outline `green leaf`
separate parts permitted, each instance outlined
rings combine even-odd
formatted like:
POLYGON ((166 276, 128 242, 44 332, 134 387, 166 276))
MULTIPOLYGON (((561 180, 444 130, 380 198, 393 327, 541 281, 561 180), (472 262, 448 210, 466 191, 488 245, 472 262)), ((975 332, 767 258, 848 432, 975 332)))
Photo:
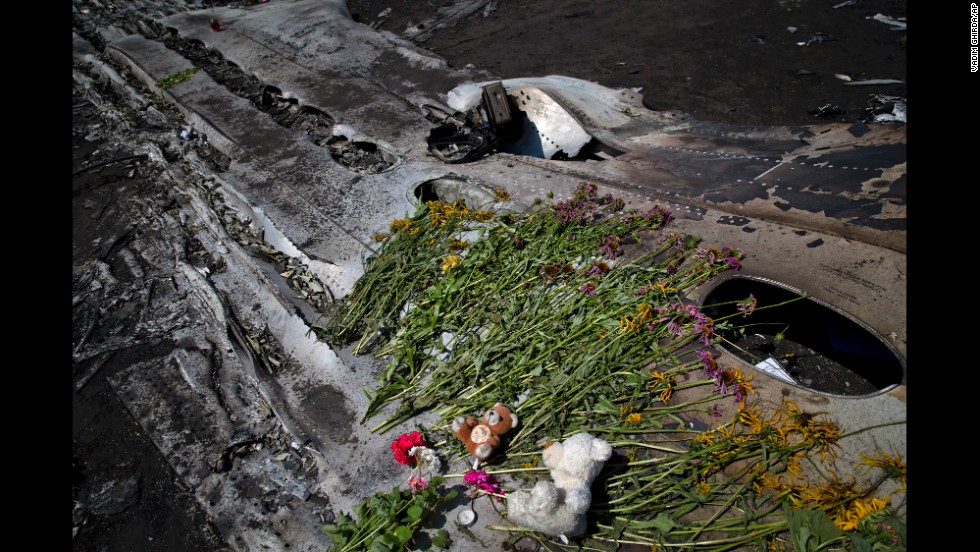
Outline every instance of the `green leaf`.
POLYGON ((412 520, 417 520, 421 518, 424 513, 424 509, 418 505, 414 505, 408 508, 407 513, 408 517, 412 520))
POLYGON ((452 541, 447 531, 443 529, 439 529, 431 538, 431 541, 434 546, 441 549, 448 549, 452 543, 452 541))
POLYGON ((671 516, 664 512, 660 512, 654 519, 643 521, 633 521, 629 524, 631 529, 644 528, 651 527, 663 533, 668 533, 678 525, 671 516))
POLYGON ((700 506, 696 503, 692 503, 688 502, 681 505, 674 510, 674 516, 678 518, 689 513, 700 506))
POLYGON ((873 548, 872 544, 862 537, 856 534, 852 534, 850 537, 851 541, 854 546, 854 552, 872 552, 873 548))
POLYGON ((844 533, 838 528, 824 511, 820 509, 795 509, 785 506, 786 516, 789 529, 797 549, 800 552, 816 551, 826 544, 843 537, 844 533))
POLYGON ((411 540, 413 533, 412 529, 404 525, 400 525, 395 528, 394 533, 395 539, 396 537, 400 544, 404 544, 411 540))
POLYGON ((604 395, 600 395, 597 400, 596 406, 601 407, 601 410, 597 408, 596 411, 599 412, 603 412, 609 414, 614 414, 618 413, 618 408, 604 395))
POLYGON ((364 519, 367 511, 370 506, 370 502, 362 502, 355 506, 354 513, 358 519, 364 519))
POLYGON ((629 521, 625 519, 616 517, 613 521, 612 527, 609 530, 611 540, 617 540, 621 538, 625 530, 629 524, 629 521))
POLYGON ((810 532, 807 526, 800 525, 794 528, 791 528, 791 533, 797 552, 808 552, 807 544, 810 539, 810 532))

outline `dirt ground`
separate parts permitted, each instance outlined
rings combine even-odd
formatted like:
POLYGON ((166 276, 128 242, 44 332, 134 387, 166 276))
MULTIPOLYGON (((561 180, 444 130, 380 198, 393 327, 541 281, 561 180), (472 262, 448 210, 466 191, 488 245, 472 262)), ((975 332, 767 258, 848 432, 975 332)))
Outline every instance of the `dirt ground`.
MULTIPOLYGON (((452 27, 438 27, 432 18, 452 0, 348 0, 348 6, 357 21, 397 35, 415 35, 415 41, 460 68, 469 64, 489 69, 502 78, 559 74, 586 79, 611 87, 641 88, 647 107, 656 110, 681 110, 699 119, 746 125, 793 125, 817 121, 869 121, 873 108, 906 97, 905 84, 848 85, 846 80, 891 79, 906 81, 906 32, 882 20, 905 18, 905 0, 750 0, 723 3, 712 0, 623 2, 619 0, 506 0, 490 2, 452 27)), ((119 401, 107 378, 138 361, 161 356, 176 344, 149 333, 119 353, 73 357, 73 551, 221 550, 226 547, 190 494, 183 490, 165 460, 119 401)), ((125 294, 130 284, 146 277, 147 267, 126 271, 126 246, 133 237, 129 231, 142 220, 132 206, 168 201, 139 159, 125 160, 126 150, 99 151, 105 144, 109 127, 132 133, 133 125, 98 121, 80 98, 73 98, 73 268, 94 257, 112 266, 114 274, 131 274, 109 291, 125 294), (117 159, 99 171, 86 170, 100 159, 117 159)), ((96 339, 105 343, 132 333, 137 323, 124 294, 116 303, 96 304, 80 299, 73 304, 73 346, 96 339)), ((105 19, 132 17, 112 2, 77 1, 72 6, 105 12, 105 19)), ((139 122, 166 132, 180 124, 179 118, 139 122)), ((77 269, 73 277, 75 297, 84 297, 85 275, 77 269)), ((187 7, 235 4, 208 0, 187 3, 187 7)))

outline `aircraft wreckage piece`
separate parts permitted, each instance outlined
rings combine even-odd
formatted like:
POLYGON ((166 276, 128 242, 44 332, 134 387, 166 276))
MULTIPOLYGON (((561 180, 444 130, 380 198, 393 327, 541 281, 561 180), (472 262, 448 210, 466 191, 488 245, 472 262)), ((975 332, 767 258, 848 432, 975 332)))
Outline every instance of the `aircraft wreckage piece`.
MULTIPOLYGON (((708 244, 730 245, 746 252, 741 274, 797 289, 858 320, 904 355, 906 334, 905 125, 808 125, 796 127, 747 127, 696 121, 683 114, 646 110, 640 94, 561 76, 501 80, 481 70, 453 70, 441 59, 390 33, 379 33, 352 20, 343 1, 297 0, 187 12, 159 22, 184 40, 197 40, 286 97, 326 115, 337 140, 376 145, 393 162, 383 170, 354 172, 303 133, 285 127, 203 71, 165 90, 157 82, 194 64, 161 43, 134 35, 110 42, 106 52, 184 114, 189 123, 232 161, 216 178, 245 214, 292 256, 301 258, 338 299, 346 295, 376 247, 372 237, 428 199, 479 201, 497 210, 521 210, 546 196, 570 197, 580 181, 593 182, 639 211, 660 203, 675 214, 672 230, 699 236, 708 244), (432 132, 443 124, 443 140, 481 125, 490 145, 473 156, 431 153, 432 132), (490 202, 496 188, 505 189, 510 199, 490 202), (221 20, 222 32, 211 31, 210 19, 221 20), (466 114, 486 101, 480 118, 466 114), (540 145, 540 156, 527 153, 540 145)), ((302 448, 309 447, 319 469, 316 483, 290 480, 255 463, 269 458, 237 458, 234 470, 302 497, 307 492, 329 499, 332 508, 347 511, 363 497, 396 484, 383 461, 390 440, 351 422, 343 439, 323 427, 332 419, 359 420, 372 361, 329 350, 305 333, 313 322, 301 299, 278 290, 274 275, 253 262, 216 229, 214 238, 200 240, 230 264, 226 272, 198 279, 206 302, 224 301, 241 325, 268 329, 294 363, 294 373, 260 376, 219 314, 220 374, 250 383, 302 448)), ((167 412, 196 407, 177 370, 161 383, 134 371, 118 384, 123 400, 227 534, 238 531, 249 540, 229 544, 242 551, 285 540, 300 549, 324 549, 303 503, 293 504, 302 528, 294 539, 234 510, 254 507, 198 455, 218 456, 229 447, 238 422, 209 428, 187 416, 163 419, 167 412), (174 445, 193 439, 193 450, 174 445)), ((784 395, 866 425, 905 419, 904 382, 859 399, 827 396, 760 374, 755 381, 759 395, 777 402, 784 395)), ((839 460, 856 463, 858 452, 895 445, 905 451, 904 429, 881 428, 844 442, 839 460)), ((214 419, 255 420, 259 404, 247 400, 205 405, 214 419)), ((499 532, 482 531, 479 538, 492 546, 502 540, 499 532)), ((495 519, 490 509, 478 519, 495 519)))
POLYGON ((496 144, 496 150, 551 160, 604 161, 600 170, 568 162, 570 170, 588 177, 632 185, 732 213, 827 231, 901 251, 905 249, 905 171, 906 155, 905 126, 868 125, 860 123, 790 127, 744 127, 691 120, 682 114, 646 110, 637 92, 609 90, 595 84, 559 76, 460 85, 448 93, 449 105, 460 113, 484 108, 477 91, 490 85, 505 87, 514 113, 522 114, 523 128, 514 139, 496 144))

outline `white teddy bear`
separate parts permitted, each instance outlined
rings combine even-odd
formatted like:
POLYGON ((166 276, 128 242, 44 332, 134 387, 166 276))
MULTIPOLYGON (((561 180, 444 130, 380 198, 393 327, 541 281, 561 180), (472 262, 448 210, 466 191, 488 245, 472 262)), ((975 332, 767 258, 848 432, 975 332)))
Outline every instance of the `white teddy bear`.
POLYGON ((508 497, 508 519, 518 525, 552 536, 557 536, 567 543, 567 537, 585 534, 587 525, 586 514, 592 502, 591 484, 612 454, 612 447, 604 440, 585 433, 578 433, 561 442, 555 442, 548 445, 543 452, 544 465, 550 469, 552 481, 538 480, 531 491, 514 491, 508 497))

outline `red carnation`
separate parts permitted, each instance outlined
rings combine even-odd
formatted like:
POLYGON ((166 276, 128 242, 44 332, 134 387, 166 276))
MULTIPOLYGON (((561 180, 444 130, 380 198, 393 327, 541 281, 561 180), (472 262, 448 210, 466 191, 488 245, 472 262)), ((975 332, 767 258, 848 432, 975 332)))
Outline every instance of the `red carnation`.
POLYGON ((391 443, 391 447, 396 461, 401 464, 414 467, 416 464, 416 458, 408 453, 414 447, 424 447, 428 445, 418 431, 412 431, 411 433, 403 434, 391 443))

